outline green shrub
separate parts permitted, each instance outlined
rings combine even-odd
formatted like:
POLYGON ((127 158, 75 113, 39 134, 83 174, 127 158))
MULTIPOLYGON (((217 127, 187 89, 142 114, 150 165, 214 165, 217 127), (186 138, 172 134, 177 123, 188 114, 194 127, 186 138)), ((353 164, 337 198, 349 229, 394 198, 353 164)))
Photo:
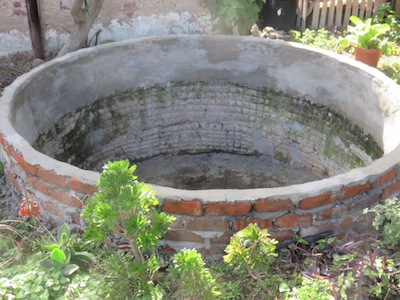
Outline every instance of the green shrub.
POLYGON ((223 33, 232 34, 236 26, 240 35, 245 35, 249 34, 249 31, 258 19, 260 10, 261 12, 262 5, 267 0, 229 0, 231 1, 223 0, 204 0, 204 5, 210 12, 212 20, 216 21, 215 29, 219 29, 223 33))
POLYGON ((223 258, 228 265, 240 268, 244 268, 260 285, 266 292, 268 288, 262 278, 262 275, 268 274, 268 271, 278 255, 279 254, 275 253, 277 241, 271 238, 267 229, 262 230, 255 224, 250 224, 244 229, 233 235, 228 246, 226 247, 225 252, 227 253, 223 258))
POLYGON ((184 249, 174 255, 172 265, 168 270, 170 276, 177 287, 177 299, 205 299, 217 299, 221 294, 217 289, 217 285, 209 270, 204 267, 204 263, 200 254, 195 250, 184 249))

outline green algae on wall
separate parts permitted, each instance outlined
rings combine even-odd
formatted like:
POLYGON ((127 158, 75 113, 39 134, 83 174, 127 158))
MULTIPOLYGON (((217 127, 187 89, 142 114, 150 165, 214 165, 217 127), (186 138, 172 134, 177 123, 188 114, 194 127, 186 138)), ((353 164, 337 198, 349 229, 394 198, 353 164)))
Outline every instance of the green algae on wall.
POLYGON ((295 162, 302 164, 307 168, 307 159, 313 155, 315 161, 329 160, 327 164, 322 164, 316 172, 322 177, 340 172, 340 165, 348 169, 362 166, 382 156, 383 151, 375 140, 358 126, 331 109, 314 104, 304 99, 297 98, 286 93, 265 88, 256 88, 232 83, 188 82, 173 82, 166 85, 157 84, 149 88, 139 87, 120 92, 99 99, 91 105, 79 108, 74 114, 69 114, 57 122, 53 128, 41 134, 34 144, 35 148, 58 159, 86 169, 94 168, 100 160, 133 157, 140 159, 166 153, 181 153, 230 152, 249 155, 258 153, 253 144, 251 137, 255 129, 259 130, 263 139, 272 145, 275 158, 288 163, 295 162))

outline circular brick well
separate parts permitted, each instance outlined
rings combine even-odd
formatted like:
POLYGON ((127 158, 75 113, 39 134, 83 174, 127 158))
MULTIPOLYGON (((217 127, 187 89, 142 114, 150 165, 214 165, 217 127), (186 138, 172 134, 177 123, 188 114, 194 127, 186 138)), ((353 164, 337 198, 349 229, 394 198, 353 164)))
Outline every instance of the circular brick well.
POLYGON ((282 241, 292 239, 297 233, 305 238, 337 233, 355 225, 362 216, 363 209, 400 191, 400 114, 400 87, 377 70, 333 53, 290 43, 250 37, 192 35, 143 38, 85 49, 51 61, 18 78, 4 93, 0 101, 0 157, 5 167, 6 175, 17 189, 24 189, 39 202, 46 217, 58 223, 66 221, 73 227, 83 227, 80 210, 87 196, 95 192, 101 166, 109 160, 126 159, 139 163, 156 157, 224 153, 253 159, 256 165, 271 160, 293 170, 310 173, 316 180, 308 182, 269 187, 235 189, 235 185, 222 189, 189 190, 152 184, 160 200, 160 209, 176 216, 176 221, 166 235, 164 246, 175 251, 187 246, 201 249, 204 254, 221 254, 233 233, 254 222, 269 230, 273 236, 282 241))

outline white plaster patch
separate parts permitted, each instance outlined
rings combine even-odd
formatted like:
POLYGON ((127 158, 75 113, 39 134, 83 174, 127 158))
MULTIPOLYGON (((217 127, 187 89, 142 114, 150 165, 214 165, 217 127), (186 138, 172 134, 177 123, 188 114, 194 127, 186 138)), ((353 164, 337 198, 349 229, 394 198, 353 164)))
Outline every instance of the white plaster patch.
POLYGON ((0 56, 8 55, 12 53, 21 52, 31 51, 32 49, 30 37, 28 32, 23 32, 14 29, 7 32, 0 33, 0 56))

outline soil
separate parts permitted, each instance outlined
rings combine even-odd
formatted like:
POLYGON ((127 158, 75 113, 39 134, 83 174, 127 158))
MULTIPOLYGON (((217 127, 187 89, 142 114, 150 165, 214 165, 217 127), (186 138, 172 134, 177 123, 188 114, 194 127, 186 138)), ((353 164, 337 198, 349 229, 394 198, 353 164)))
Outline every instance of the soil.
MULTIPOLYGON (((0 57, 0 96, 3 92, 4 88, 13 82, 16 78, 32 69, 34 60, 33 56, 29 53, 16 53, 9 56, 0 57)), ((0 220, 10 218, 16 217, 18 212, 19 202, 22 197, 21 193, 16 191, 4 175, 3 177, 0 177, 0 220)))
POLYGON ((209 153, 205 154, 190 154, 171 156, 162 155, 137 163, 137 169, 135 173, 141 181, 152 184, 182 189, 194 190, 211 189, 233 189, 266 188, 278 187, 318 180, 319 178, 310 172, 298 166, 284 163, 270 156, 263 155, 259 156, 249 155, 240 155, 228 153, 209 153))

